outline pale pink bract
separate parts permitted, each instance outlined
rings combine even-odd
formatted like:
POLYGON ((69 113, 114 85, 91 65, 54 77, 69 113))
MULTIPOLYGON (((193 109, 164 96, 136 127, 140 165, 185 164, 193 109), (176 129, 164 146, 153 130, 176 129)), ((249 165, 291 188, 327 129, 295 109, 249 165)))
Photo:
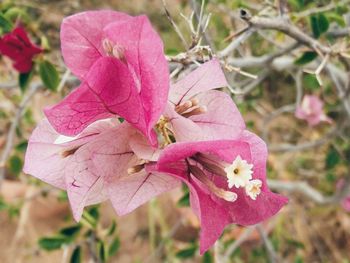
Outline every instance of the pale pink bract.
POLYGON ((220 63, 217 59, 213 59, 205 63, 195 70, 171 86, 169 93, 169 101, 165 111, 164 115, 170 122, 176 141, 212 140, 219 139, 232 139, 238 136, 245 128, 245 123, 239 111, 229 95, 221 91, 214 90, 228 85, 225 77, 220 65, 220 63), (191 115, 191 108, 187 111, 181 114, 175 110, 176 108, 194 100, 199 104, 192 108, 204 107, 205 111, 203 113, 191 115))
POLYGON ((120 124, 115 120, 104 120, 95 122, 89 126, 77 137, 68 137, 59 135, 50 125, 45 118, 34 131, 29 141, 25 161, 24 172, 32 175, 43 181, 67 191, 74 217, 78 222, 85 206, 98 203, 110 199, 114 208, 120 216, 130 212, 153 197, 163 192, 170 190, 179 185, 179 180, 153 170, 153 165, 145 165, 145 168, 130 175, 127 170, 140 163, 140 159, 151 157, 154 151, 139 132, 127 123, 120 124))

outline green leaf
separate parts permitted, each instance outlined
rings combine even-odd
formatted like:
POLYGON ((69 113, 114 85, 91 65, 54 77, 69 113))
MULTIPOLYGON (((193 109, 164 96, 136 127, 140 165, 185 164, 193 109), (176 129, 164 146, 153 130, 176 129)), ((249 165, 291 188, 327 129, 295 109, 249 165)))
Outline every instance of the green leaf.
POLYGON ((23 22, 28 23, 30 20, 30 18, 28 14, 22 9, 18 7, 10 7, 4 14, 4 16, 10 21, 15 21, 20 20, 23 22))
POLYGON ((113 221, 111 225, 107 231, 107 236, 109 236, 113 235, 116 229, 116 223, 113 219, 113 221))
POLYGON ((28 145, 28 141, 24 140, 26 141, 23 141, 16 145, 15 149, 20 152, 22 152, 22 153, 26 151, 28 145))
POLYGON ((327 13, 327 17, 330 22, 334 22, 338 24, 339 26, 344 27, 346 26, 345 20, 344 20, 343 16, 340 15, 334 12, 330 13, 327 13))
POLYGON ((105 246, 103 242, 104 241, 98 240, 97 246, 100 260, 104 263, 107 260, 108 256, 105 246))
POLYGON ((49 62, 45 60, 45 61, 40 62, 39 67, 39 73, 41 78, 43 82, 46 87, 47 88, 52 91, 56 91, 57 88, 59 84, 59 75, 54 65, 53 65, 49 62))
POLYGON ((208 251, 206 252, 205 252, 202 259, 202 263, 214 263, 214 260, 210 252, 208 251))
POLYGON ((112 242, 109 248, 108 253, 109 256, 113 256, 118 252, 120 245, 120 241, 118 237, 116 237, 112 242))
POLYGON ((60 234, 61 234, 68 237, 72 237, 79 233, 80 229, 81 231, 82 226, 79 224, 77 224, 72 226, 66 227, 60 230, 60 234))
POLYGON ((33 71, 31 71, 27 73, 23 73, 19 74, 18 83, 19 81, 20 90, 21 88, 22 93, 24 93, 28 86, 31 80, 33 75, 33 71))
POLYGON ((7 19, 0 13, 0 28, 3 30, 1 31, 6 33, 11 31, 13 26, 11 22, 7 19))
POLYGON ((329 22, 327 18, 324 14, 320 13, 319 14, 311 16, 310 18, 310 22, 313 34, 315 38, 318 38, 324 33, 328 30, 329 26, 329 22))
POLYGON ((317 53, 312 51, 307 51, 305 52, 298 58, 294 61, 294 64, 299 65, 304 65, 311 62, 312 61, 317 57, 317 53))
POLYGON ((63 245, 69 243, 70 240, 65 237, 60 236, 56 236, 54 237, 47 237, 41 238, 38 242, 39 246, 43 249, 49 251, 60 249, 63 245))
POLYGON ((15 155, 11 157, 9 161, 9 168, 12 173, 18 176, 22 170, 23 165, 23 161, 22 160, 19 156, 15 155))
POLYGON ((190 192, 188 192, 184 194, 177 203, 178 206, 181 207, 186 207, 190 205, 189 196, 190 198, 189 193, 190 192))
POLYGON ((340 162, 341 158, 338 152, 334 147, 330 147, 330 149, 328 151, 325 162, 326 164, 326 169, 331 169, 335 167, 340 162))
POLYGON ((327 31, 329 27, 329 22, 327 18, 324 14, 320 13, 318 15, 318 25, 320 33, 322 34, 326 32, 327 32, 327 31))
POLYGON ((70 262, 71 263, 80 263, 81 261, 81 247, 79 246, 77 246, 74 250, 71 257, 70 262))
POLYGON ((197 249, 197 247, 195 246, 191 246, 191 247, 181 250, 176 253, 176 257, 183 259, 190 258, 192 258, 194 256, 197 249))
POLYGON ((317 16, 311 16, 310 18, 310 22, 313 34, 315 38, 319 38, 321 34, 318 27, 318 21, 317 16))

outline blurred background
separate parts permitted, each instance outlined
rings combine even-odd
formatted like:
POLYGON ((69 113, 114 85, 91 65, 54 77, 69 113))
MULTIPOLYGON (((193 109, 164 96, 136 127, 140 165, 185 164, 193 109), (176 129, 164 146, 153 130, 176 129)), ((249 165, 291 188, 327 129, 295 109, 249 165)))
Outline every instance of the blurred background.
POLYGON ((30 73, 20 73, 13 68, 11 59, 6 54, 0 55, 0 262, 8 263, 19 262, 269 262, 350 262, 350 135, 350 59, 349 44, 350 28, 349 1, 267 0, 263 1, 217 0, 131 0, 125 1, 69 0, 1 0, 0 5, 0 31, 2 38, 18 22, 24 26, 32 42, 45 50, 34 59, 34 67, 30 73), (81 223, 77 224, 72 218, 66 194, 23 173, 22 168, 28 138, 36 125, 43 117, 43 108, 59 101, 79 83, 64 65, 60 51, 59 27, 64 17, 83 10, 112 9, 133 15, 146 14, 163 39, 173 80, 186 74, 213 54, 220 59, 230 85, 226 90, 237 104, 249 128, 263 138, 269 146, 268 175, 270 188, 289 197, 289 204, 277 215, 260 225, 249 227, 229 226, 215 246, 202 257, 198 254, 199 223, 189 206, 188 192, 185 187, 165 194, 123 217, 117 217, 109 202, 86 209, 81 223), (303 99, 305 94, 316 96, 324 105, 324 113, 330 118, 312 126, 305 119, 295 116, 296 108, 305 106, 303 99))

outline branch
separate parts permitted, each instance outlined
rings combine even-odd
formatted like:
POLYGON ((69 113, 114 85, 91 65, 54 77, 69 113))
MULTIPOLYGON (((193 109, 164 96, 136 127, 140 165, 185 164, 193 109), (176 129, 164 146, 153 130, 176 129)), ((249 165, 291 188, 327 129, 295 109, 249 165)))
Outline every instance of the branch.
POLYGON ((247 10, 241 9, 240 12, 240 18, 248 23, 249 26, 256 29, 272 30, 276 30, 282 32, 287 35, 296 40, 300 43, 305 45, 313 49, 319 53, 320 51, 325 54, 330 54, 334 53, 331 48, 323 45, 319 42, 302 31, 299 28, 292 24, 287 22, 286 20, 280 17, 272 18, 253 16, 253 18, 247 10))
POLYGON ((308 183, 301 181, 290 182, 286 181, 276 180, 270 180, 272 179, 267 180, 268 185, 272 190, 289 192, 290 193, 299 193, 310 199, 312 201, 316 203, 321 205, 336 204, 338 203, 349 194, 350 182, 349 177, 345 182, 341 189, 334 194, 330 196, 325 196, 317 190, 309 185, 308 183))
POLYGON ((11 124, 7 137, 6 144, 0 159, 0 189, 1 187, 3 179, 4 181, 5 173, 5 169, 6 163, 11 153, 13 146, 16 130, 16 129, 27 106, 30 101, 35 94, 42 86, 41 84, 35 84, 37 85, 32 85, 31 88, 25 95, 20 103, 14 118, 11 124))

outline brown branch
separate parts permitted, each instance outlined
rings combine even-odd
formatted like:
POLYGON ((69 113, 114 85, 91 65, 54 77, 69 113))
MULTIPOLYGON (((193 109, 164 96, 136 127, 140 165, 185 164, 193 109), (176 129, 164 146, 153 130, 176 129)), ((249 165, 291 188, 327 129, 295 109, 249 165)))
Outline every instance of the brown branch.
POLYGON ((300 43, 309 47, 313 49, 319 53, 320 51, 325 54, 332 54, 334 53, 331 48, 323 45, 319 42, 310 36, 305 33, 297 27, 286 20, 280 17, 272 18, 253 16, 245 9, 240 9, 240 18, 248 23, 249 26, 253 28, 267 30, 274 30, 279 31, 287 35, 296 40, 300 43))

